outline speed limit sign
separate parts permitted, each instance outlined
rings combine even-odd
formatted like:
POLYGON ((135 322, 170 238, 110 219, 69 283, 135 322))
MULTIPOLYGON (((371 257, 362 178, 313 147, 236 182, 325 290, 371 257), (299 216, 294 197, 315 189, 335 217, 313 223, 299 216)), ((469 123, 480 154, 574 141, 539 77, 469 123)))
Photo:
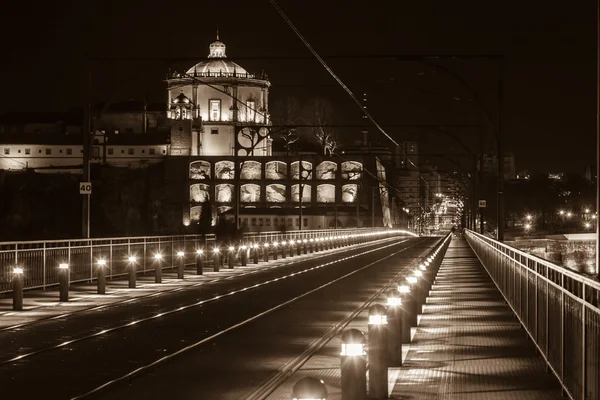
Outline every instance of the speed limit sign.
POLYGON ((91 195, 92 189, 92 183, 90 182, 80 182, 79 186, 80 194, 85 195, 91 195))

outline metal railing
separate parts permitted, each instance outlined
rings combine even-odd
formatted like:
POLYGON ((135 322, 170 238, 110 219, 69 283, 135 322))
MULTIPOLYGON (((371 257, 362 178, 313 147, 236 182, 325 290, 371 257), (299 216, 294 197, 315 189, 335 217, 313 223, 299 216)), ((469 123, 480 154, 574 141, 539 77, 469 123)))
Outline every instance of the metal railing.
MULTIPOLYGON (((256 243, 293 240, 317 238, 322 238, 334 236, 358 234, 365 233, 387 231, 392 231, 387 228, 351 228, 349 229, 330 229, 312 230, 282 231, 250 232, 244 233, 244 240, 247 241, 256 243)), ((408 235, 414 235, 412 232, 406 231, 401 231, 408 235)))
POLYGON ((45 288, 59 283, 58 264, 69 264, 71 282, 91 281, 95 279, 99 259, 106 260, 107 278, 127 274, 128 256, 136 256, 138 272, 143 273, 154 268, 154 255, 160 253, 167 267, 173 266, 177 251, 183 251, 187 254, 195 254, 197 248, 214 245, 215 235, 208 235, 196 235, 110 238, 48 241, 0 242, 0 293, 10 291, 14 267, 24 268, 24 289, 45 288))
POLYGON ((600 399, 600 283, 550 262, 471 231, 465 231, 466 239, 482 263, 543 357, 549 367, 559 380, 565 393, 572 399, 600 399))

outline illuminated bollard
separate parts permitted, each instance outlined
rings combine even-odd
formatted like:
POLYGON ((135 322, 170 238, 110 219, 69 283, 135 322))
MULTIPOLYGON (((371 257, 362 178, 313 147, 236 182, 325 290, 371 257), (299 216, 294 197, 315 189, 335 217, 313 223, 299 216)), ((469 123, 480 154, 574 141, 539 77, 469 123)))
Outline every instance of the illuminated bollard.
POLYGON ((308 241, 307 239, 303 239, 302 241, 303 245, 303 254, 308 254, 308 241))
POLYGON ((402 343, 411 343, 411 316, 412 304, 411 289, 409 285, 399 285, 398 290, 401 295, 401 299, 402 329, 402 343))
POLYGON ((281 252, 282 258, 285 259, 286 257, 286 249, 287 243, 286 241, 282 241, 282 245, 281 252))
POLYGON ((253 262, 254 264, 258 264, 258 253, 259 245, 255 243, 253 246, 253 262))
POLYGON ((296 245, 297 255, 300 256, 302 251, 302 239, 298 239, 297 241, 296 239, 296 245))
POLYGON ((380 304, 374 304, 369 309, 368 334, 368 358, 369 366, 368 370, 369 378, 369 398, 380 400, 388 398, 388 350, 387 346, 388 342, 387 331, 387 312, 385 307, 380 304))
POLYGON ((264 262, 268 262, 269 260, 269 245, 268 243, 264 243, 263 246, 263 256, 264 262))
POLYGON ((24 277, 24 271, 22 267, 14 267, 13 270, 12 286, 13 298, 13 311, 23 311, 23 299, 24 277))
POLYGON ((413 276, 417 279, 416 285, 417 291, 416 290, 417 295, 416 299, 417 307, 417 314, 422 314, 422 306, 425 301, 425 294, 426 286, 424 277, 423 272, 420 268, 416 268, 413 272, 413 276))
POLYGON ((315 378, 309 377, 305 377, 296 382, 293 387, 292 392, 292 400, 327 400, 328 394, 326 387, 323 381, 315 378))
POLYGON ((203 271, 204 263, 203 261, 204 253, 203 249, 197 249, 196 252, 196 257, 195 261, 196 265, 196 271, 197 275, 203 275, 203 271))
POLYGON ((236 253, 235 255, 235 247, 231 246, 229 248, 228 261, 228 265, 229 269, 234 269, 236 253))
POLYGON ((274 243, 273 241, 273 260, 277 260, 278 258, 278 249, 279 243, 275 241, 274 243))
POLYGON ((248 252, 247 247, 246 245, 242 245, 241 248, 241 265, 243 266, 247 266, 248 252))
POLYGON ((290 240, 289 243, 289 255, 290 257, 294 257, 294 240, 290 240))
POLYGON ((106 294, 106 264, 107 264, 105 259, 99 259, 97 263, 97 293, 100 294, 106 294))
POLYGON ((61 302, 68 302, 69 296, 69 265, 65 263, 59 264, 59 298, 61 302))
POLYGON ((134 256, 129 256, 128 259, 128 283, 129 283, 128 287, 131 288, 136 288, 136 257, 134 256))
POLYGON ((213 268, 214 272, 219 272, 220 270, 220 256, 219 249, 218 247, 214 247, 213 250, 213 268))
POLYGON ((410 319, 410 326, 417 326, 418 317, 417 319, 418 314, 419 300, 418 302, 419 297, 418 278, 414 276, 407 276, 406 281, 410 287, 410 295, 409 293, 411 299, 410 304, 406 306, 411 308, 410 309, 409 315, 410 319))
POLYGON ((310 254, 314 252, 314 239, 309 237, 307 245, 308 249, 308 254, 310 254))
POLYGON ((177 261, 176 259, 177 265, 177 279, 184 279, 184 275, 185 271, 184 272, 185 266, 185 253, 182 251, 178 251, 177 254, 177 261))
POLYGON ((315 252, 319 252, 321 249, 320 250, 321 243, 321 239, 319 238, 315 238, 315 252))
POLYGON ((366 365, 367 361, 364 349, 364 335, 358 329, 349 329, 342 334, 341 341, 341 400, 364 400, 366 396, 366 365))
POLYGON ((396 367, 400 367, 402 364, 402 307, 401 296, 398 290, 393 289, 388 292, 387 299, 387 311, 388 333, 388 358, 389 366, 396 367))
POLYGON ((162 264, 163 258, 161 253, 158 253, 154 255, 155 261, 155 283, 162 283, 162 264))

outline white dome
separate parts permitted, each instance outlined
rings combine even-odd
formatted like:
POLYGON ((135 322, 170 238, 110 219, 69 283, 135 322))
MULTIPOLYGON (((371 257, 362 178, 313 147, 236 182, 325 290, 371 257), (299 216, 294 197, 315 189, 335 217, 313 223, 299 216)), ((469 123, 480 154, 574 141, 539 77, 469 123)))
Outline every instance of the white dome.
POLYGON ((219 40, 217 35, 217 40, 209 45, 209 51, 208 60, 203 61, 190 68, 186 73, 193 76, 195 74, 202 76, 213 76, 217 77, 222 75, 227 76, 232 76, 235 72, 235 76, 242 75, 239 77, 251 77, 246 70, 236 63, 227 59, 226 52, 226 47, 224 43, 219 40))

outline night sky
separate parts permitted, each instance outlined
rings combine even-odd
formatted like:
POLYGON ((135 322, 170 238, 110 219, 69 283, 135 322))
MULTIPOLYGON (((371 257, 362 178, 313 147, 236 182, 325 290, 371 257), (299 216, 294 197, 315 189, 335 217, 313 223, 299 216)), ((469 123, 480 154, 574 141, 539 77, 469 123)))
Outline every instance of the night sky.
MULTIPOLYGON (((587 164, 595 164, 596 34, 595 2, 587 0, 577 2, 519 1, 383 1, 279 0, 279 5, 321 55, 346 57, 328 59, 332 68, 357 95, 368 92, 370 112, 381 124, 482 124, 482 109, 470 99, 468 93, 450 77, 414 61, 400 61, 389 55, 402 54, 500 54, 505 56, 505 90, 504 121, 506 150, 516 152, 518 170, 561 170, 582 173, 587 164)), ((4 2, 0 36, 3 51, 0 114, 18 110, 61 111, 84 103, 86 69, 92 73, 93 100, 100 101, 115 96, 120 99, 149 97, 151 101, 165 101, 162 80, 169 68, 184 70, 206 56, 218 25, 228 56, 253 73, 265 69, 273 85, 271 101, 286 95, 307 99, 318 95, 334 102, 339 123, 360 121, 360 111, 317 62, 267 1, 124 1, 92 2, 4 2), (85 62, 87 56, 112 58, 125 57, 133 58, 85 62)), ((446 60, 439 63, 461 75, 480 96, 494 119, 497 111, 496 68, 491 60, 446 60)), ((424 129, 389 127, 388 132, 397 140, 419 137, 430 142, 429 152, 451 151, 452 142, 438 136, 424 136, 424 129)), ((480 128, 450 128, 474 149, 480 128)), ((385 143, 373 127, 371 138, 385 143)))

